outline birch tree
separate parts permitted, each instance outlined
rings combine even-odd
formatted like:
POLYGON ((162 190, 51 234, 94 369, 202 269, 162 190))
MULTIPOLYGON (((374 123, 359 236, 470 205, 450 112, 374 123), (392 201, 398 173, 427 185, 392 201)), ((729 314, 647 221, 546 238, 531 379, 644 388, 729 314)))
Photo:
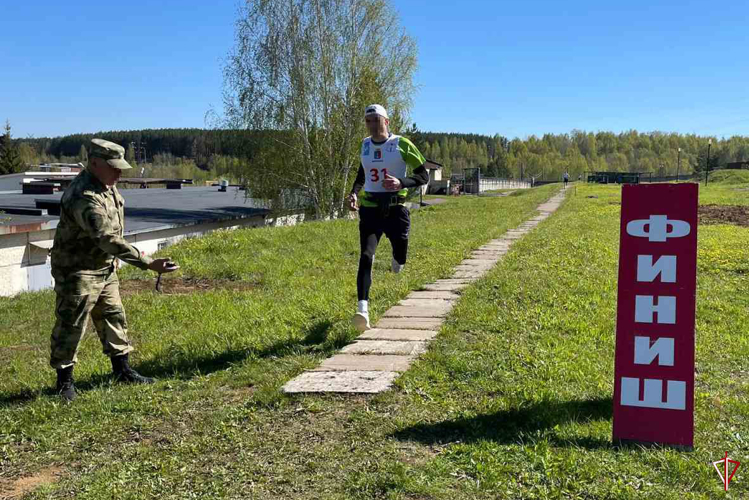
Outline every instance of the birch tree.
POLYGON ((247 180, 253 197, 267 197, 280 201, 284 190, 301 190, 306 196, 317 218, 339 215, 344 209, 344 200, 358 168, 361 139, 367 135, 363 120, 363 111, 367 104, 380 103, 387 108, 391 116, 391 129, 397 131, 405 123, 414 90, 413 76, 417 67, 417 46, 401 26, 396 11, 388 0, 248 0, 240 9, 235 31, 235 44, 228 56, 224 68, 224 125, 231 128, 274 132, 255 135, 261 139, 247 180))

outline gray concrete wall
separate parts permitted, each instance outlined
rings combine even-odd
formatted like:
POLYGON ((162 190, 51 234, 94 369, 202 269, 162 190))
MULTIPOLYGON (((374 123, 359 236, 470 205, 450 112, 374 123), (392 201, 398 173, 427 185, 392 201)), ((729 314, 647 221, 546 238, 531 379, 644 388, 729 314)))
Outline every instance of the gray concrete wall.
MULTIPOLYGON (((0 296, 13 296, 21 292, 48 289, 53 287, 48 251, 54 238, 55 230, 40 231, 14 234, 0 236, 0 296)), ((125 238, 148 256, 162 249, 189 237, 199 237, 218 230, 231 230, 240 228, 257 227, 267 224, 262 215, 250 218, 213 222, 195 225, 170 228, 128 235, 125 238)))

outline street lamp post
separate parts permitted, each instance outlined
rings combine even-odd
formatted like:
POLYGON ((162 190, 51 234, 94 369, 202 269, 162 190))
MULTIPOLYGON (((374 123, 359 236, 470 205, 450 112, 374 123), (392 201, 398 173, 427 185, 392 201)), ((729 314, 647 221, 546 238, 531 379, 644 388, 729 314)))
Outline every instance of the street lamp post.
POLYGON ((708 144, 707 158, 706 167, 706 177, 705 182, 707 186, 710 167, 710 151, 712 140, 710 137, 708 144))
POLYGON ((680 159, 681 149, 679 146, 678 151, 677 170, 677 180, 676 178, 677 183, 679 182, 680 164, 680 159))

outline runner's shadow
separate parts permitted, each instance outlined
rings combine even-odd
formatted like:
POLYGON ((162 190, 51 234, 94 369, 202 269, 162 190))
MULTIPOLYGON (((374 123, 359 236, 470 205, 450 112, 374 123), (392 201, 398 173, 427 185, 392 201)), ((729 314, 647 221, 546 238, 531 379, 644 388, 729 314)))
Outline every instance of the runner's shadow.
MULTIPOLYGON (((456 442, 467 443, 488 440, 501 444, 518 444, 526 440, 533 440, 539 431, 551 430, 557 425, 573 422, 607 421, 612 419, 612 398, 597 398, 595 399, 558 402, 550 401, 532 404, 524 407, 471 417, 426 424, 417 424, 393 433, 392 437, 404 441, 415 441, 431 445, 438 445, 456 442)), ((555 446, 566 447, 570 446, 590 449, 613 448, 611 440, 588 437, 566 439, 551 432, 544 436, 555 446)))

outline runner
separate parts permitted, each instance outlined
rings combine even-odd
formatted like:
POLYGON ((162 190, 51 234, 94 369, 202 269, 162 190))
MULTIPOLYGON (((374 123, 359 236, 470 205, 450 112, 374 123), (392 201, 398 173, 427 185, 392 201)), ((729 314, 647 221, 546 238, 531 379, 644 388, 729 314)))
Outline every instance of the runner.
POLYGON ((564 188, 566 189, 568 185, 569 181, 569 174, 566 170, 563 175, 564 184, 564 188))
POLYGON ((368 309, 369 293, 372 281, 372 267, 377 246, 383 233, 389 238, 393 249, 391 268, 394 273, 400 273, 406 265, 410 224, 410 215, 405 203, 409 188, 421 186, 428 182, 429 175, 424 165, 426 160, 410 140, 389 132, 389 120, 387 112, 383 106, 375 104, 367 107, 365 111, 365 122, 370 135, 363 142, 361 152, 361 164, 349 198, 350 210, 359 212, 359 224, 361 253, 357 278, 358 306, 352 322, 360 332, 370 328, 368 309), (363 187, 364 193, 357 208, 358 195, 363 187), (412 169, 412 176, 407 176, 408 169, 412 169))

